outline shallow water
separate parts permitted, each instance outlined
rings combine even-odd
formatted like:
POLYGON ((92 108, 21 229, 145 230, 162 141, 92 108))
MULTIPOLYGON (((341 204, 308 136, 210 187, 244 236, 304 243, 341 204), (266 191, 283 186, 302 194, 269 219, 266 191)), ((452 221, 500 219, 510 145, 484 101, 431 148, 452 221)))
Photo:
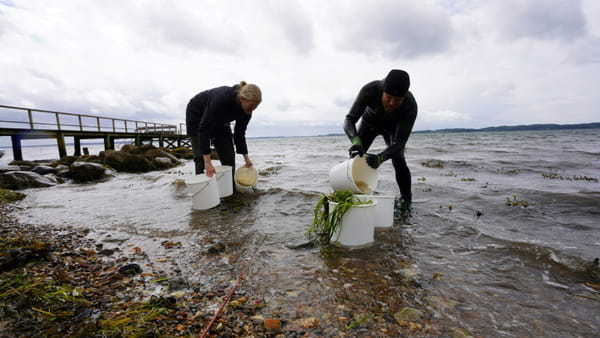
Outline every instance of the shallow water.
MULTIPOLYGON (((68 224, 93 230, 90 236, 124 247, 138 245, 154 260, 175 260, 187 278, 204 284, 228 282, 244 272, 246 293, 265 299, 264 315, 293 320, 311 317, 319 318, 323 335, 334 335, 343 327, 366 316, 370 318, 352 329, 353 334, 397 335, 393 314, 407 306, 424 309, 431 324, 446 334, 455 326, 481 336, 595 336, 600 328, 600 295, 597 289, 599 274, 588 267, 600 253, 600 130, 414 134, 408 142, 406 156, 413 175, 413 216, 395 220, 393 228, 376 231, 374 244, 362 249, 322 248, 290 249, 291 244, 303 243, 320 193, 329 192, 328 169, 346 159, 348 140, 340 136, 248 140, 251 158, 261 173, 256 192, 225 199, 217 208, 194 212, 183 179, 193 174, 192 162, 171 170, 141 174, 117 174, 106 182, 91 184, 65 184, 50 188, 28 190, 19 219, 29 223, 68 224), (226 251, 216 257, 205 253, 216 241, 226 244, 226 251), (183 244, 178 251, 167 251, 159 244, 166 239, 183 244)), ((382 164, 377 192, 398 195, 391 163, 382 164)), ((55 149, 37 149, 40 159, 55 149)), ((381 138, 372 146, 375 150, 384 148, 381 138)))

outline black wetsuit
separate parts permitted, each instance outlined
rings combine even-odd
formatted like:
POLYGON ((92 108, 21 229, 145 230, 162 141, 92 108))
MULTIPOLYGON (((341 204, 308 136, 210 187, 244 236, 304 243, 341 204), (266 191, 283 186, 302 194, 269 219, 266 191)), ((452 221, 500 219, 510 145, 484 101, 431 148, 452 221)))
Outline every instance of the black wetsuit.
POLYGON ((382 135, 387 147, 381 154, 384 160, 391 159, 396 173, 396 181, 399 187, 402 199, 408 201, 412 200, 411 185, 411 174, 404 157, 404 148, 412 130, 417 114, 417 105, 414 97, 410 91, 405 94, 403 103, 395 111, 387 113, 382 106, 383 83, 380 79, 367 84, 361 89, 344 122, 344 131, 351 140, 358 136, 361 140, 364 149, 368 150, 377 135, 382 135), (361 118, 361 122, 357 132, 355 124, 361 118))
POLYGON ((212 140, 222 165, 230 165, 235 171, 235 155, 233 147, 235 142, 236 153, 243 154, 248 154, 245 134, 248 123, 252 116, 245 113, 237 99, 236 92, 238 85, 218 87, 201 92, 192 98, 187 105, 186 114, 186 123, 187 133, 191 138, 197 175, 204 172, 204 166, 203 155, 210 153, 210 141, 212 140), (232 137, 230 121, 235 121, 234 133, 232 137))

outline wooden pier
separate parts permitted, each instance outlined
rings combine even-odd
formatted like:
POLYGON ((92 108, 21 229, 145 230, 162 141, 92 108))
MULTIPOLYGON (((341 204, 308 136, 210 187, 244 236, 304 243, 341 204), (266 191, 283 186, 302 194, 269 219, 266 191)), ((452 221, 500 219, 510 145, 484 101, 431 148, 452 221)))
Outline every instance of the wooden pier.
POLYGON ((21 141, 25 139, 56 139, 57 145, 60 157, 67 156, 65 137, 73 137, 73 155, 81 157, 81 139, 104 139, 104 149, 114 149, 116 139, 132 139, 135 145, 157 141, 160 147, 173 148, 183 146, 191 146, 189 137, 182 131, 181 124, 179 129, 174 125, 79 114, 10 106, 0 105, 0 136, 10 136, 14 160, 23 160, 21 141))

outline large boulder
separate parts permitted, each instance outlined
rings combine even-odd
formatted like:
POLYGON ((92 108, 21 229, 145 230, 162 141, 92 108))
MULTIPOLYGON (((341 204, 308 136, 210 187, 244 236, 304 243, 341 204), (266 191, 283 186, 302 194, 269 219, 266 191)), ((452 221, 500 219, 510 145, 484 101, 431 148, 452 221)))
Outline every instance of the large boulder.
POLYGON ((13 190, 19 190, 31 188, 46 187, 53 186, 56 184, 46 177, 34 172, 26 171, 13 171, 0 174, 0 188, 8 189, 13 190))
POLYGON ((140 155, 141 154, 148 152, 146 151, 152 150, 157 148, 154 145, 150 144, 143 144, 138 147, 140 155))
POLYGON ((126 144, 121 147, 120 151, 122 151, 133 154, 139 154, 140 152, 139 147, 135 145, 131 144, 126 144))
POLYGON ((143 156, 134 154, 130 154, 126 152, 110 150, 100 152, 100 157, 103 158, 103 163, 109 166, 118 171, 131 172, 147 172, 155 169, 154 165, 146 158, 143 156))
POLYGON ((89 162, 93 163, 102 164, 103 162, 103 161, 99 156, 95 155, 85 155, 87 156, 83 156, 76 161, 85 162, 89 162))
POLYGON ((167 169, 171 168, 175 166, 169 158, 163 157, 156 157, 152 159, 152 161, 153 165, 158 169, 167 169))
POLYGON ((64 156, 60 158, 61 159, 54 163, 54 165, 62 164, 66 165, 70 165, 76 161, 80 159, 79 158, 78 156, 71 156, 67 155, 69 156, 64 156))
POLYGON ((183 146, 169 150, 171 151, 169 152, 178 158, 189 159, 193 159, 194 156, 192 151, 190 148, 183 146))
POLYGON ((75 181, 80 182, 84 182, 95 181, 101 179, 105 177, 105 168, 101 165, 96 163, 86 162, 74 162, 70 167, 69 176, 75 181))

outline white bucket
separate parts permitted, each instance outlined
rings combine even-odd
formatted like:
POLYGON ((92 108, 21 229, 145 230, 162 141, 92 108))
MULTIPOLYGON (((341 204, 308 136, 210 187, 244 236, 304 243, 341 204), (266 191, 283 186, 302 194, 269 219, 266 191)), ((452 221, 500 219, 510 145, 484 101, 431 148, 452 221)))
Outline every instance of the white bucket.
MULTIPOLYGON (((374 231, 377 201, 372 199, 372 204, 361 204, 350 207, 342 217, 340 224, 332 235, 331 242, 348 247, 366 246, 374 241, 374 231)), ((369 200, 371 196, 364 196, 355 196, 363 201, 369 200)), ((331 212, 337 203, 333 202, 329 202, 329 209, 331 212)))
POLYGON ((187 185, 192 197, 192 209, 197 210, 205 210, 219 205, 220 201, 216 178, 216 175, 210 178, 204 174, 200 174, 186 179, 186 185, 187 185))
POLYGON ((234 175, 236 191, 243 192, 253 192, 253 189, 257 182, 258 178, 258 171, 254 167, 250 167, 242 166, 236 170, 234 175))
POLYGON ((349 190, 355 193, 369 194, 376 189, 378 178, 377 170, 370 167, 366 162, 366 158, 357 156, 334 166, 329 173, 329 178, 330 184, 334 191, 349 190))
POLYGON ((219 195, 220 198, 231 196, 233 193, 232 166, 222 165, 215 167, 216 173, 215 173, 219 195))
POLYGON ((388 228, 393 226, 394 220, 394 201, 395 197, 387 195, 372 195, 372 198, 377 201, 376 214, 376 219, 375 228, 388 228))

